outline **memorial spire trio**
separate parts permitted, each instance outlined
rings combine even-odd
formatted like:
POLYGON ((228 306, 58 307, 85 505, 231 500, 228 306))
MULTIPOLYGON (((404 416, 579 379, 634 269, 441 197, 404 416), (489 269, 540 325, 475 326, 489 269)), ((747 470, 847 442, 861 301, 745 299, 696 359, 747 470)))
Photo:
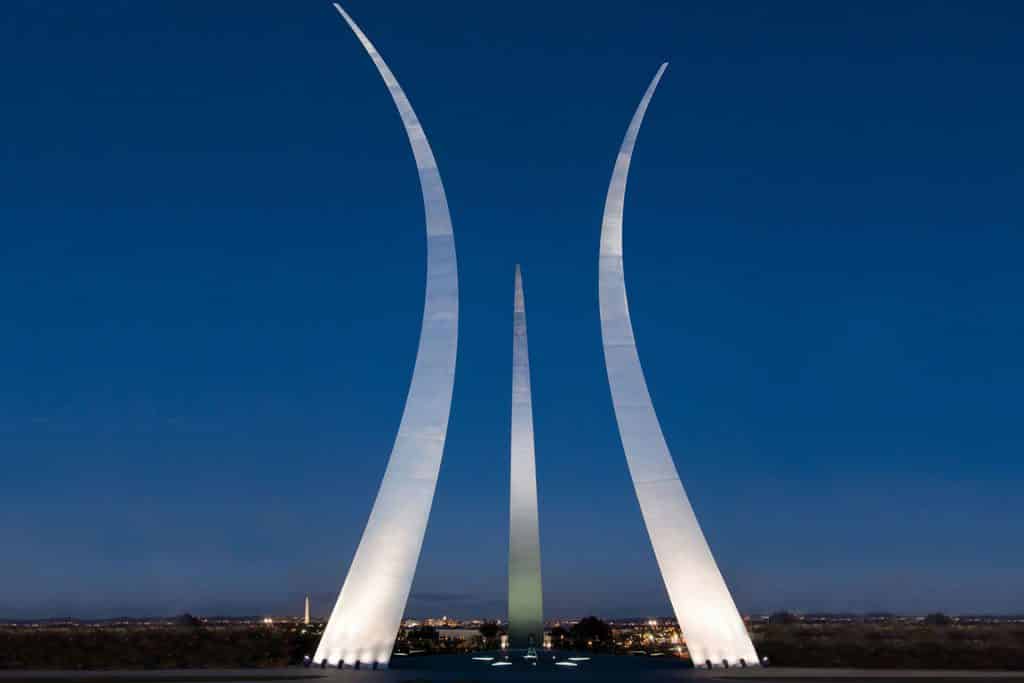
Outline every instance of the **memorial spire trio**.
MULTIPOLYGON (((426 134, 400 84, 370 40, 338 2, 333 6, 359 40, 388 89, 411 147, 420 182, 427 239, 425 301, 416 360, 398 432, 366 526, 314 656, 317 665, 376 668, 388 666, 407 603, 434 496, 447 433, 455 373, 459 314, 456 252, 445 190, 426 134)), ((622 247, 623 211, 629 168, 643 118, 668 64, 662 64, 638 104, 618 152, 606 197, 600 236, 598 298, 605 366, 620 438, 642 515, 666 589, 693 661, 697 665, 756 665, 757 655, 689 501, 655 413, 637 351, 626 294, 622 247)), ((509 638, 514 649, 543 645, 544 634, 537 482, 531 388, 522 272, 515 267, 511 420, 508 585, 509 638)))

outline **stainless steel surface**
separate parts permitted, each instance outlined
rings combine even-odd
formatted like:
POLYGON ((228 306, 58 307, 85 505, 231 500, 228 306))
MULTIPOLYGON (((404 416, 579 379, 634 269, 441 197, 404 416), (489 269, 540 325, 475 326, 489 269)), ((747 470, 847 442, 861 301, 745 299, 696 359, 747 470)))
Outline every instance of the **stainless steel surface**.
POLYGON ((635 343, 625 288, 622 240, 624 199, 629 168, 638 133, 652 96, 668 64, 660 66, 638 106, 622 142, 608 190, 602 225, 599 268, 599 304, 606 367, 619 431, 641 512, 672 604, 694 663, 700 665, 709 659, 716 667, 727 661, 733 666, 742 659, 749 664, 757 664, 757 655, 696 518, 668 448, 651 401, 635 343))
POLYGON ((458 304, 456 253, 447 202, 439 171, 424 131, 403 90, 375 47, 337 2, 333 5, 359 39, 385 82, 405 129, 417 165, 425 212, 427 240, 427 275, 424 313, 415 366, 399 429, 372 511, 314 659, 334 665, 341 659, 347 666, 358 661, 365 667, 388 664, 411 586, 432 503, 447 431, 456 363, 458 304))
POLYGON ((511 439, 509 573, 508 617, 510 646, 514 648, 542 646, 544 629, 535 453, 525 304, 521 272, 517 264, 515 273, 511 439))

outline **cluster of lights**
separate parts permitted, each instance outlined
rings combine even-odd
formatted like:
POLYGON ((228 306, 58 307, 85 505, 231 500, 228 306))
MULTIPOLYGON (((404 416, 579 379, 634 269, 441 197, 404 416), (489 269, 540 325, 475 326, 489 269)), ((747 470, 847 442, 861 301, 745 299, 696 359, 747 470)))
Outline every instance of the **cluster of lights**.
MULTIPOLYGON (((591 657, 570 657, 565 660, 559 661, 554 656, 550 658, 554 661, 554 666, 569 668, 579 668, 579 662, 590 661, 591 657)), ((491 667, 505 667, 512 666, 513 662, 509 661, 508 655, 505 655, 504 660, 494 661, 495 657, 491 656, 476 656, 472 657, 472 661, 489 662, 491 667)), ((539 659, 541 659, 531 650, 521 658, 531 662, 533 666, 537 666, 539 659)))

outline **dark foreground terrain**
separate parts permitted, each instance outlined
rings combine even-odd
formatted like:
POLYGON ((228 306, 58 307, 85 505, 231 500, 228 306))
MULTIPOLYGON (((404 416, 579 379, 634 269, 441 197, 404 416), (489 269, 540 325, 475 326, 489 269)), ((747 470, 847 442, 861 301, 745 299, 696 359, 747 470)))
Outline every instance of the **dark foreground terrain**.
MULTIPOLYGON (((304 656, 313 653, 320 634, 319 628, 293 623, 266 625, 219 625, 195 621, 183 624, 121 624, 48 626, 0 625, 0 671, 63 671, 222 669, 277 669, 300 665, 304 656)), ((751 631, 760 656, 767 657, 770 665, 759 678, 785 667, 874 670, 931 670, 1024 671, 1024 622, 936 624, 903 620, 874 622, 754 624, 751 631)), ((456 646, 426 641, 414 643, 427 654, 413 658, 423 662, 422 670, 436 669, 437 662, 426 661, 434 657, 452 656, 454 646, 464 654, 475 647, 467 643, 456 646)), ((610 643, 599 649, 603 655, 625 654, 610 643)), ((673 661, 682 671, 689 661, 667 656, 662 661, 673 661)), ((395 658, 396 668, 410 668, 395 658)), ((293 675, 312 670, 294 669, 293 675)), ((729 676, 742 673, 730 670, 729 676)))
POLYGON ((920 622, 836 623, 800 623, 789 624, 768 624, 753 629, 754 640, 759 654, 768 658, 772 666, 797 667, 846 667, 862 669, 909 669, 1024 670, 1024 623, 955 623, 939 625, 920 622))
POLYGON ((698 683, 702 680, 738 683, 738 679, 783 683, 914 683, 933 680, 940 683, 1004 683, 1024 681, 1024 674, 1009 672, 991 672, 891 671, 887 670, 867 671, 836 669, 766 669, 718 672, 709 672, 685 668, 676 670, 638 671, 623 675, 623 671, 596 666, 585 670, 557 671, 546 670, 530 671, 480 669, 476 672, 435 670, 342 671, 332 670, 298 673, 295 669, 214 670, 201 672, 143 671, 79 672, 0 672, 0 683, 319 683, 442 683, 496 682, 561 683, 565 681, 584 681, 596 683, 698 683))
POLYGON ((297 627, 272 627, 254 626, 225 628, 201 626, 120 627, 79 625, 74 627, 41 629, 0 627, 0 670, 24 669, 73 670, 137 669, 254 668, 275 668, 301 663, 303 656, 314 651, 319 635, 297 627))

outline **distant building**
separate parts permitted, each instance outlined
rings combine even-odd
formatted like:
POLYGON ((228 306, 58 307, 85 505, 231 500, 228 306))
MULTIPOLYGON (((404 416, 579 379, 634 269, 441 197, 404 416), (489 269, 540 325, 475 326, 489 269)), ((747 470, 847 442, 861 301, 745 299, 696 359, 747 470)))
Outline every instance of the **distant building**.
POLYGON ((476 638, 482 638, 482 634, 479 629, 471 628, 449 628, 438 628, 437 632, 440 639, 444 639, 452 641, 470 641, 476 638))

